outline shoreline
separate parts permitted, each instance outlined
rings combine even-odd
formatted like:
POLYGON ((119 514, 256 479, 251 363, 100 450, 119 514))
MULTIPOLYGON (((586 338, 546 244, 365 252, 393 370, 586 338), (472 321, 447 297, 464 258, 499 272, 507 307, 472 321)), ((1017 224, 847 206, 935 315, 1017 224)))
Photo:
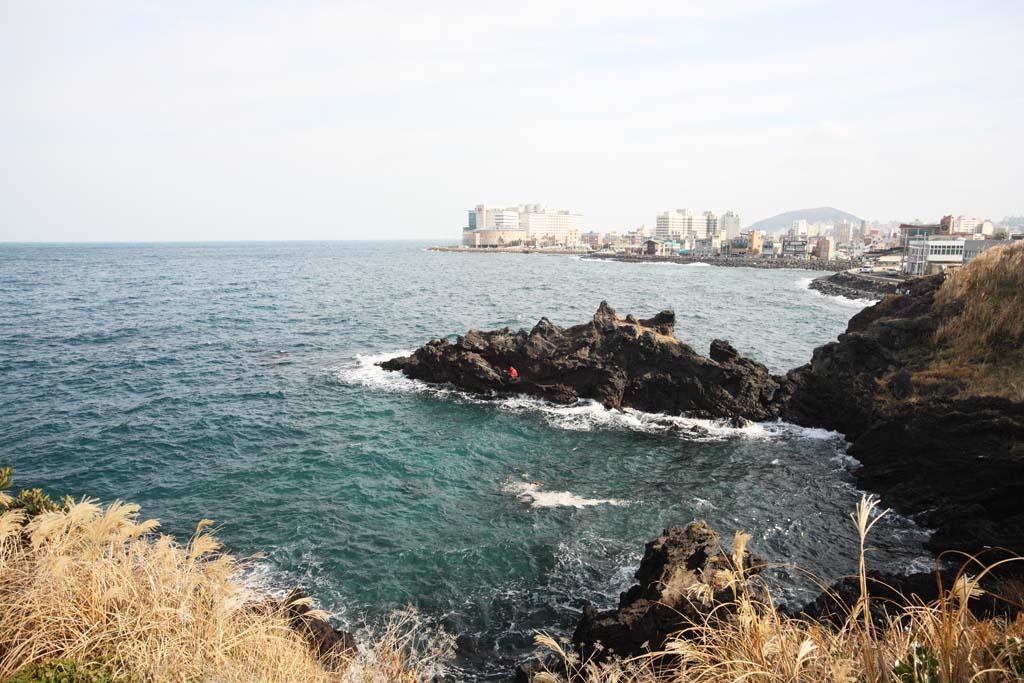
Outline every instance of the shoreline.
POLYGON ((455 253, 489 254, 504 253, 551 255, 577 255, 586 260, 605 261, 614 261, 628 263, 675 263, 683 265, 701 263, 713 266, 770 269, 816 270, 835 273, 856 268, 862 264, 858 261, 846 260, 832 260, 828 261, 778 258, 759 258, 671 255, 665 256, 609 254, 594 253, 588 249, 546 249, 526 247, 500 247, 488 248, 435 245, 427 248, 428 251, 455 253))
POLYGON ((838 272, 861 266, 859 262, 846 260, 838 261, 828 261, 775 258, 756 258, 673 255, 669 256, 635 255, 586 254, 583 258, 587 260, 607 260, 630 263, 675 263, 683 265, 699 263, 722 267, 741 267, 763 269, 781 269, 812 270, 832 272, 838 272))

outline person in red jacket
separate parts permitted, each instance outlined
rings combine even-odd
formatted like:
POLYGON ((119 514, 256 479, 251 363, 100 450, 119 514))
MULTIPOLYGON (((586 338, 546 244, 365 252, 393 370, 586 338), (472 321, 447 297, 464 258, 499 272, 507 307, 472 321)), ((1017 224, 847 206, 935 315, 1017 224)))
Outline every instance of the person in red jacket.
POLYGON ((517 381, 519 377, 519 374, 515 367, 510 365, 508 370, 510 379, 514 381, 517 381))

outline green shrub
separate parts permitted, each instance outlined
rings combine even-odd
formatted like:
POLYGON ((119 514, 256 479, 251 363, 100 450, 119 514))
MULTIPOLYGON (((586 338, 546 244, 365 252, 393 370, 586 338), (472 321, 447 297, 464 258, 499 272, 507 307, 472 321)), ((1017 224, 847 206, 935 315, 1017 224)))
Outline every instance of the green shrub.
POLYGON ((96 662, 79 662, 68 659, 53 659, 27 666, 10 679, 7 683, 129 683, 129 679, 115 674, 109 666, 96 662))

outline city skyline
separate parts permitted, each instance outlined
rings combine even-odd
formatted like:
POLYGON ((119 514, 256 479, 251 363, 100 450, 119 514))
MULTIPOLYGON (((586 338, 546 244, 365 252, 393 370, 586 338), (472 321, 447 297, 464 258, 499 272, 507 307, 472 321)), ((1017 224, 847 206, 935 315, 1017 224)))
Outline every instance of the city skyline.
POLYGON ((1019 3, 938 3, 925 12, 913 3, 845 3, 776 0, 639 7, 597 2, 580 15, 571 4, 528 3, 499 10, 461 2, 427 10, 412 5, 380 7, 317 3, 183 7, 9 3, 0 12, 0 79, 8 96, 0 133, 0 241, 140 241, 306 239, 452 239, 452 217, 484 197, 522 197, 584 212, 589 230, 622 230, 675 206, 737 212, 747 224, 790 210, 831 205, 870 220, 929 221, 947 214, 1001 218, 1024 213, 1017 186, 1024 175, 1024 141, 1018 121, 1024 95, 1011 85, 1024 79, 1024 58, 1014 47, 1024 10, 1019 3))

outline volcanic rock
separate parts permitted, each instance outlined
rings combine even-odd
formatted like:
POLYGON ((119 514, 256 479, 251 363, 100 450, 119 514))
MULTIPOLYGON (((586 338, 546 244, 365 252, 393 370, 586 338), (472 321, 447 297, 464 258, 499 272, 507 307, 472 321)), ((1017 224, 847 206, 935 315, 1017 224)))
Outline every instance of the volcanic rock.
POLYGON ((589 323, 563 328, 543 317, 530 331, 503 329, 487 332, 471 331, 453 341, 433 340, 410 355, 380 363, 385 370, 400 371, 411 378, 438 384, 451 384, 464 390, 487 395, 526 394, 559 403, 571 403, 581 399, 592 399, 611 409, 631 408, 651 412, 714 418, 772 419, 778 416, 778 393, 787 380, 772 375, 765 366, 744 357, 725 341, 713 341, 708 359, 674 336, 675 314, 666 310, 647 320, 620 316, 604 301, 589 323), (509 377, 509 367, 517 368, 519 380, 509 377))
MULTIPOLYGON (((601 661, 613 656, 628 657, 659 650, 670 635, 690 626, 703 624, 713 612, 716 619, 728 618, 737 591, 752 590, 748 583, 741 581, 731 557, 722 551, 717 535, 705 522, 697 521, 684 528, 674 527, 667 529, 656 539, 646 545, 645 554, 635 575, 638 583, 621 595, 618 609, 600 612, 589 606, 585 608, 572 639, 584 662, 601 661)), ((763 560, 744 551, 744 577, 756 574, 764 564, 763 560)))

